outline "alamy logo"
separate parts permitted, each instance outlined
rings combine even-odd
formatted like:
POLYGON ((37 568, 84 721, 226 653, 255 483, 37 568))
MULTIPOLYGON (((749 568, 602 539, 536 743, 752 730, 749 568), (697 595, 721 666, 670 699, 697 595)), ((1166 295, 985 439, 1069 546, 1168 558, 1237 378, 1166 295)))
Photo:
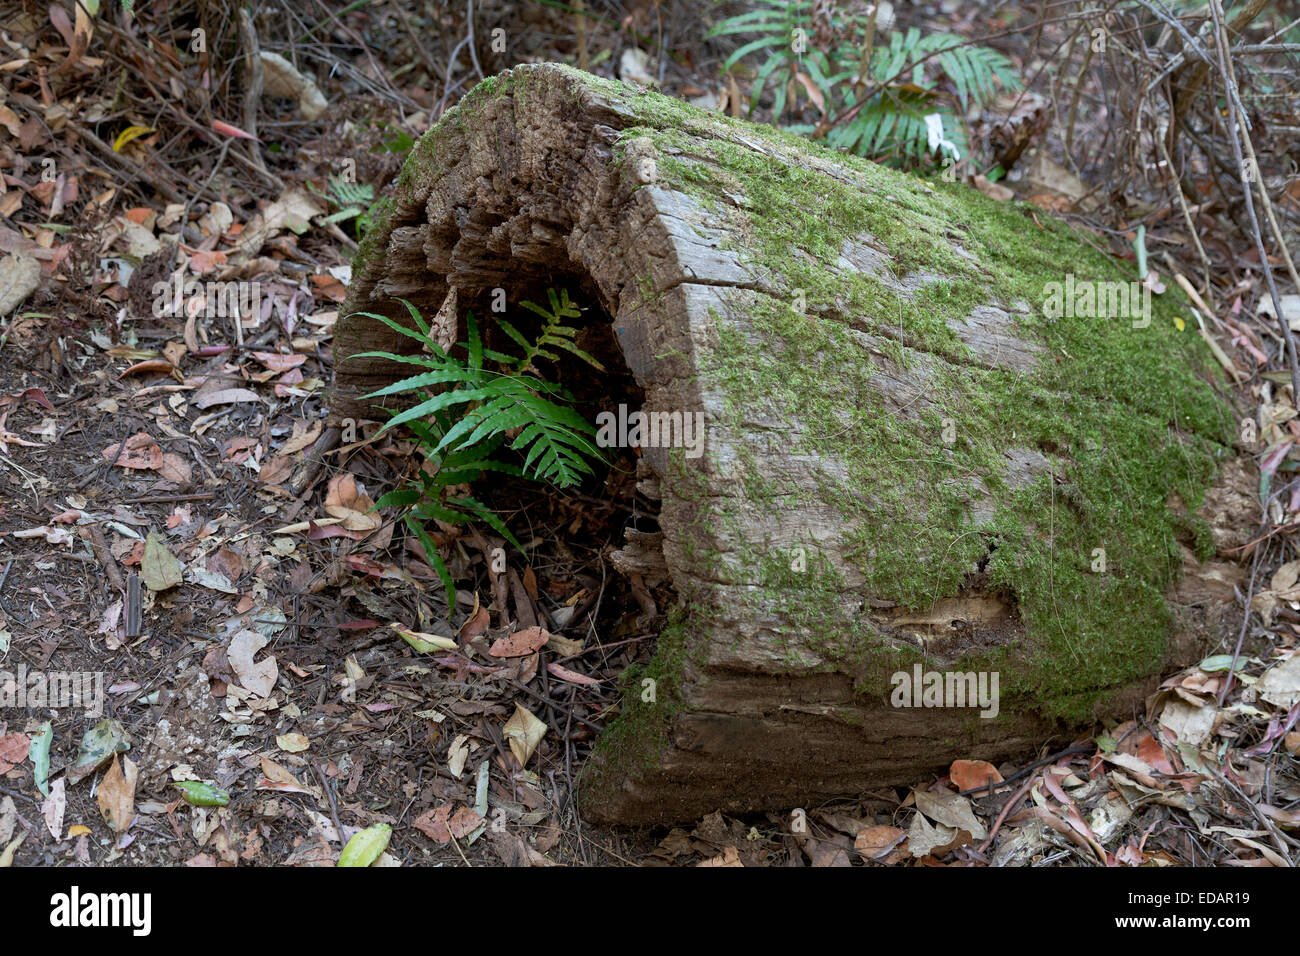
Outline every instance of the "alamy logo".
POLYGON ((921 664, 916 663, 911 673, 900 671, 893 674, 890 681, 894 688, 891 694, 891 704, 895 707, 955 708, 980 707, 979 716, 986 719, 995 718, 999 712, 999 672, 950 672, 924 671, 921 664))
POLYGON ((1071 273, 1066 275, 1065 282, 1049 282, 1044 285, 1043 313, 1047 318, 1132 318, 1132 328, 1146 328, 1151 322, 1151 288, 1140 282, 1114 282, 1079 280, 1071 273))
POLYGON ((0 708, 57 708, 84 707, 87 716, 97 717, 102 714, 104 699, 103 672, 29 671, 26 664, 20 663, 16 671, 0 670, 0 708))
POLYGON ((599 447, 684 448, 686 457, 694 459, 703 455, 705 419, 703 412, 685 413, 678 411, 629 412, 627 404, 619 404, 617 413, 602 410, 596 417, 597 431, 596 441, 599 447))
POLYGON ((199 282, 193 279, 183 282, 179 272, 171 280, 156 282, 152 288, 152 315, 157 318, 170 316, 219 318, 240 318, 261 313, 261 291, 259 282, 231 281, 217 281, 199 282))
POLYGON ((81 893, 78 886, 73 885, 68 893, 54 894, 51 898, 50 926, 61 928, 94 927, 129 927, 137 937, 150 935, 151 929, 151 893, 81 893))

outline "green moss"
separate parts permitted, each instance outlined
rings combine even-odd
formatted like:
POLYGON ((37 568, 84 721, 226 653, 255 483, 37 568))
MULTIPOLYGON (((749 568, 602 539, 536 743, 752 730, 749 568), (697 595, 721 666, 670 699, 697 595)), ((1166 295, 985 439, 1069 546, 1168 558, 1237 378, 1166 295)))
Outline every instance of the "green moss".
MULTIPOLYGON (((765 414, 802 425, 789 450, 838 460, 846 473, 819 478, 818 497, 841 510, 849 560, 866 579, 867 593, 917 609, 956 593, 981 563, 989 585, 1014 595, 1025 626, 1024 645, 1013 654, 989 652, 964 662, 967 669, 1001 669, 1004 700, 1066 717, 1081 716, 1098 696, 1077 689, 1114 687, 1159 668, 1170 619, 1162 594, 1177 574, 1179 520, 1165 505, 1175 493, 1195 509, 1232 439, 1232 421, 1203 342, 1172 320, 1185 306, 1173 292, 1153 299, 1150 327, 1135 328, 1125 319, 1049 319, 1042 312, 1046 284, 1072 273, 1081 281, 1130 282, 1131 270, 1092 248, 1068 227, 1023 204, 997 203, 961 185, 933 185, 837 154, 833 159, 861 174, 861 184, 829 177, 814 163, 830 155, 815 146, 645 94, 628 100, 641 125, 624 131, 623 142, 646 136, 659 152, 663 184, 686 192, 743 236, 742 259, 781 295, 735 291, 733 315, 716 315, 718 346, 705 361, 728 399, 728 425, 765 414), (1019 334, 1042 349, 1035 371, 978 366, 950 325, 987 303, 1031 307, 1016 318, 1019 334), (895 281, 919 280, 909 295, 868 274, 833 268, 846 244, 866 236, 886 250, 895 281), (912 415, 900 417, 872 381, 893 363, 924 384, 912 415), (1008 448, 1048 457, 1052 471, 1021 487, 1009 485, 1008 448), (995 504, 992 518, 977 526, 971 515, 970 496, 985 494, 995 504), (878 337, 879 356, 865 350, 863 335, 878 337), (1098 548, 1106 553, 1106 571, 1092 570, 1098 548), (946 424, 956 435, 951 445, 940 440, 946 424), (769 147, 795 165, 763 153, 769 147)), ((840 585, 817 573, 778 581, 783 555, 751 560, 746 575, 760 585, 759 599, 786 618, 803 646, 847 666, 879 660, 861 689, 878 693, 883 675, 905 652, 878 653, 880 642, 868 620, 848 620, 832 601, 840 585)), ((787 497, 753 466, 744 468, 747 503, 780 514, 787 497)), ((791 642, 790 667, 807 663, 791 642)))
MULTIPOLYGON (((871 595, 917 609, 954 594, 980 567, 987 584, 1014 596, 1025 627, 1023 645, 963 658, 963 669, 1000 669, 1004 709, 1018 704, 1065 716, 1081 716, 1100 691, 1154 671, 1163 655, 1170 616, 1162 595, 1179 570, 1177 539, 1189 526, 1165 506, 1176 493, 1193 513, 1232 441, 1235 417, 1216 390, 1219 379, 1201 339, 1173 322, 1184 306, 1176 291, 1154 299, 1149 328, 1118 319, 1050 319, 1041 308, 1049 281, 1131 281, 1134 270, 1094 249, 1068 226, 1025 204, 996 202, 960 184, 928 183, 772 130, 702 111, 675 100, 571 70, 575 98, 594 88, 626 117, 614 162, 633 140, 650 139, 663 185, 688 193, 742 238, 738 253, 773 294, 728 289, 729 308, 714 314, 717 346, 701 358, 726 400, 726 426, 759 416, 798 424, 788 450, 842 466, 816 477, 818 498, 838 510, 849 561, 871 595), (993 302, 1016 314, 1017 334, 1040 350, 1032 372, 981 366, 950 327, 978 306, 993 302), (843 249, 869 239, 887 258, 889 276, 836 267, 843 249), (1051 471, 1024 483, 1009 466, 1006 451, 1047 457, 1051 471), (915 397, 901 411, 881 397, 881 376, 915 385, 915 397), (991 512, 976 523, 971 499, 985 499, 991 512), (1098 548, 1105 551, 1106 570, 1094 570, 1098 548)), ((791 668, 807 667, 810 652, 858 675, 862 693, 878 693, 882 676, 910 653, 885 647, 866 613, 849 614, 832 600, 844 589, 828 563, 795 578, 780 571, 787 555, 742 555, 741 579, 753 582, 755 598, 790 621, 787 659, 791 668)), ((718 528, 753 526, 753 509, 777 517, 806 489, 782 487, 752 460, 743 470, 746 501, 727 503, 692 493, 688 469, 672 478, 674 493, 696 506, 680 540, 688 560, 702 568, 724 556, 700 553, 718 528)), ((504 92, 531 96, 527 70, 479 86, 413 149, 394 196, 398 207, 437 165, 443 138, 504 92)), ((649 722, 651 746, 666 746, 662 684, 659 705, 642 714, 636 693, 602 746, 619 751, 649 722)), ((628 679, 678 673, 684 640, 679 627, 666 631, 651 669, 628 679)), ((375 228, 358 256, 374 255, 385 229, 375 228)), ((1206 535, 1190 527, 1203 554, 1206 535)))
POLYGON ((583 770, 583 784, 597 789, 615 789, 624 778, 654 767, 670 745, 669 734, 673 718, 682 709, 682 683, 687 662, 694 646, 691 639, 698 625, 687 609, 679 608, 670 612, 666 626, 659 636, 653 658, 646 664, 633 664, 619 678, 621 700, 619 716, 598 738, 595 757, 583 770), (644 700, 648 687, 654 687, 654 700, 644 700))

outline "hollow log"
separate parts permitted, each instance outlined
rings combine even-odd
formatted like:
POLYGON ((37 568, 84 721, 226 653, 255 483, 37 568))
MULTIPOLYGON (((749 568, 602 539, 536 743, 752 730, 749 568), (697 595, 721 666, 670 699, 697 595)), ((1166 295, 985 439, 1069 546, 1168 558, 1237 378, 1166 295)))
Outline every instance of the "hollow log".
POLYGON ((533 64, 484 81, 418 142, 362 244, 335 343, 334 417, 382 417, 363 396, 401 374, 390 362, 351 359, 362 350, 406 351, 409 343, 359 309, 409 322, 401 297, 429 316, 485 302, 498 289, 512 305, 549 286, 582 289, 595 305, 585 320, 610 325, 657 435, 641 436, 642 491, 660 500, 659 534, 636 533, 611 563, 670 581, 677 600, 648 663, 625 674, 619 711, 582 775, 580 801, 591 819, 630 824, 677 822, 709 812, 788 808, 918 779, 958 758, 995 760, 1031 751, 1103 716, 1129 715, 1167 670, 1190 663, 1222 638, 1242 569, 1228 555, 1248 542, 1233 527, 1252 506, 1256 478, 1235 446, 1239 419, 1209 350, 1173 293, 1151 297, 1092 240, 1028 204, 996 202, 961 184, 925 180, 566 67, 533 64))

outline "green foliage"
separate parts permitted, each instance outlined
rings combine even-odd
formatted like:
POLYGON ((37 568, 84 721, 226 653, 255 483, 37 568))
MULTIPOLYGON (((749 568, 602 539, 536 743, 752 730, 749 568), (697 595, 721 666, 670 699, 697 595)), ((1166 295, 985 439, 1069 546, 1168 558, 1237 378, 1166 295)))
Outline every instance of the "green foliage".
POLYGON ((378 357, 423 368, 421 372, 365 396, 369 398, 411 394, 419 400, 391 417, 382 430, 405 424, 416 437, 423 461, 418 480, 382 496, 375 507, 404 507, 403 523, 419 540, 447 590, 449 607, 454 606, 454 583, 426 526, 433 519, 454 526, 482 521, 518 548, 518 543, 497 515, 469 494, 467 486, 485 472, 495 471, 567 488, 593 473, 590 460, 604 460, 595 443, 596 428, 571 407, 572 396, 558 384, 543 379, 533 366, 538 359, 557 360, 562 349, 602 372, 600 363, 574 343, 577 329, 565 323, 581 315, 567 294, 548 290, 549 309, 527 301, 520 304, 541 318, 542 327, 532 342, 504 318, 494 322, 523 352, 518 357, 485 347, 474 314, 467 315, 467 342, 459 343, 463 359, 441 349, 431 328, 415 306, 403 300, 415 328, 409 328, 377 313, 359 312, 422 344, 425 354, 403 355, 380 351, 361 353, 354 358, 378 357))
MULTIPOLYGON (((828 144, 864 156, 883 157, 914 166, 933 154, 925 116, 937 115, 942 125, 942 138, 952 146, 940 145, 937 152, 965 152, 966 138, 961 117, 970 104, 985 105, 996 95, 995 79, 1011 90, 1020 85, 1009 60, 993 49, 969 44, 955 34, 922 34, 918 29, 877 33, 865 16, 833 10, 829 23, 833 39, 824 50, 810 46, 812 0, 756 0, 756 8, 722 21, 708 35, 759 34, 730 55, 722 66, 725 71, 755 53, 767 54, 755 75, 750 102, 751 116, 766 89, 772 89, 774 124, 801 93, 823 113, 823 121, 816 130, 825 132, 828 144)), ((815 131, 812 125, 793 125, 790 131, 807 134, 815 131)))
POLYGON ((337 176, 329 176, 329 185, 328 200, 340 209, 323 219, 327 223, 336 223, 356 218, 358 235, 364 234, 369 226, 369 208, 374 199, 374 187, 368 184, 345 181, 337 176))
POLYGON ((371 149, 370 153, 386 153, 404 156, 408 154, 415 144, 415 138, 401 128, 391 124, 381 122, 377 124, 378 128, 384 131, 385 138, 371 149))

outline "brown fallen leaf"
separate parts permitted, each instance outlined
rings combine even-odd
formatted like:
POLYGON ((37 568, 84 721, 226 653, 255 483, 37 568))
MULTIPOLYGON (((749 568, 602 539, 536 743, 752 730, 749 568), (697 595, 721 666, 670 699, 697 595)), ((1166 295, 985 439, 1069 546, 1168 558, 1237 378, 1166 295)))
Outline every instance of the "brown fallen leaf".
POLYGON ((215 405, 262 401, 256 393, 248 389, 235 387, 216 390, 196 397, 192 403, 196 409, 206 409, 215 405))
POLYGON ((258 782, 255 789, 260 790, 275 790, 283 792, 293 792, 311 795, 319 800, 321 796, 319 789, 302 785, 292 773, 281 765, 268 758, 262 757, 261 764, 263 779, 258 782))
POLYGON ((447 845, 454 839, 461 840, 480 827, 484 822, 482 817, 471 808, 463 806, 452 812, 452 806, 448 804, 425 812, 413 822, 413 826, 440 844, 447 845))
POLYGON ((116 753, 110 768, 99 784, 96 795, 98 806, 105 821, 114 832, 121 833, 129 827, 135 815, 134 803, 138 771, 136 764, 128 757, 123 757, 120 762, 116 753))
POLYGON ((14 733, 0 737, 0 776, 4 775, 27 758, 30 748, 30 741, 26 734, 14 733))
POLYGON ((989 197, 999 201, 1008 201, 1015 198, 1015 193, 1009 188, 998 183, 992 182, 982 175, 978 175, 973 178, 975 187, 989 197))
POLYGON ((721 854, 696 864, 697 867, 743 867, 737 848, 729 845, 724 848, 721 854))
POLYGON ((259 662, 254 660, 254 655, 269 643, 267 638, 258 632, 246 629, 234 635, 227 650, 227 656, 231 667, 241 686, 263 698, 269 697, 278 677, 278 665, 274 655, 269 655, 259 662))
POLYGON ((486 632, 490 625, 490 615, 486 608, 482 607, 476 592, 474 610, 462 625, 457 634, 458 640, 463 644, 472 641, 486 632))
POLYGON ((290 437, 279 450, 278 454, 287 457, 312 445, 320 436, 323 430, 323 420, 317 420, 311 423, 297 418, 293 423, 293 431, 290 437))
POLYGON ((253 357, 267 368, 275 372, 284 372, 302 365, 307 359, 307 355, 295 354, 286 355, 278 353, 258 351, 252 353, 253 357))
POLYGON ((292 475, 294 464, 293 459, 280 455, 273 457, 263 465, 257 476, 257 480, 265 484, 276 485, 281 484, 292 475))
POLYGON ((178 485, 188 485, 192 480, 192 468, 186 459, 177 453, 165 452, 162 457, 162 462, 158 470, 159 476, 178 485))
POLYGON ((956 760, 951 765, 949 775, 954 785, 961 791, 971 790, 981 787, 986 787, 991 782, 995 784, 1003 782, 1003 777, 992 764, 981 760, 956 760))
POLYGON ((600 681, 592 677, 575 672, 557 663, 552 662, 547 665, 548 672, 553 676, 563 681, 584 686, 599 685, 600 681))
POLYGON ((894 864, 907 856, 907 839, 905 831, 893 826, 883 825, 870 825, 859 831, 855 839, 854 847, 856 851, 868 859, 885 864, 894 864))
POLYGON ((519 657, 535 652, 547 644, 551 636, 549 632, 539 626, 522 629, 495 641, 488 652, 491 656, 500 658, 519 657))
POLYGON ((488 835, 490 842, 505 866, 512 867, 550 867, 558 865, 540 853, 519 836, 507 830, 498 832, 489 828, 488 835))
POLYGON ((345 473, 334 476, 329 482, 324 508, 330 516, 342 519, 343 527, 350 531, 368 533, 378 528, 382 522, 380 516, 371 510, 374 506, 374 502, 361 488, 352 474, 345 473))
POLYGON ((127 438, 124 443, 111 444, 101 452, 103 458, 118 467, 137 470, 156 470, 162 466, 163 454, 160 447, 147 432, 141 432, 127 438))
POLYGON ((284 865, 298 867, 335 867, 337 854, 326 841, 318 836, 312 836, 302 840, 284 861, 284 865))
POLYGON ((118 377, 118 382, 129 376, 151 372, 158 372, 172 375, 180 380, 179 374, 172 363, 165 359, 150 359, 133 364, 124 370, 118 377))
POLYGON ((525 766, 548 729, 547 725, 526 709, 517 703, 514 714, 502 729, 503 736, 508 743, 513 754, 521 767, 525 766))

